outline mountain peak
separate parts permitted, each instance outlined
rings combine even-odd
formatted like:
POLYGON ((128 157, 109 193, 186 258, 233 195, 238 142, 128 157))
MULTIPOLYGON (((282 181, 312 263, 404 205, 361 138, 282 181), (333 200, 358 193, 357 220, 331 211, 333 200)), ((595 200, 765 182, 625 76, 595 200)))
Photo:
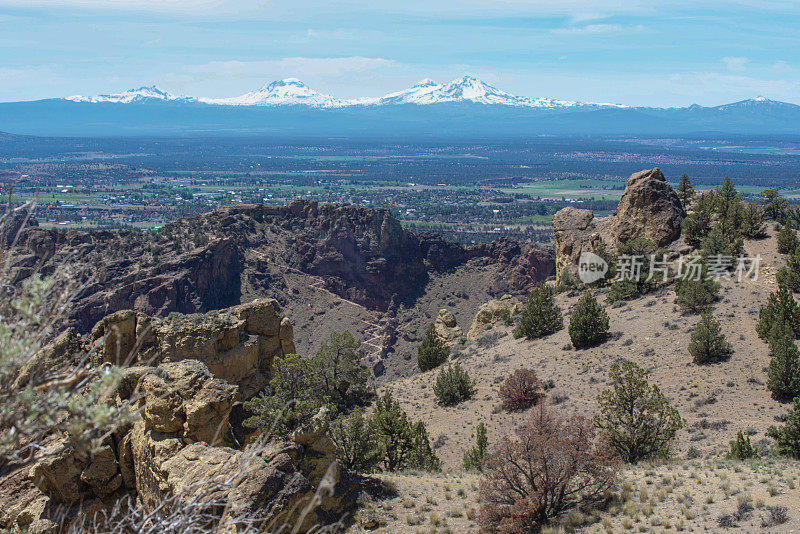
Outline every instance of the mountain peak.
POLYGON ((166 91, 162 90, 155 85, 137 87, 120 93, 104 94, 89 97, 78 95, 68 96, 64 99, 76 102, 103 103, 128 103, 139 102, 147 100, 162 100, 166 101, 179 100, 189 101, 194 99, 176 96, 166 91))
POLYGON ((203 103, 223 105, 260 106, 303 105, 314 107, 339 107, 346 105, 344 101, 315 91, 296 78, 287 78, 271 82, 259 90, 250 92, 237 97, 217 99, 200 99, 203 103))

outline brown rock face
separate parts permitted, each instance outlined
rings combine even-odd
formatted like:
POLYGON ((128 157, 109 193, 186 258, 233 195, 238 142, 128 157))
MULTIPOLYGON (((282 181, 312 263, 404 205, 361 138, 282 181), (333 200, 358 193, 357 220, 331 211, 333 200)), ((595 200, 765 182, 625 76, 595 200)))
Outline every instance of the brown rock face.
POLYGON ((160 318, 172 312, 201 313, 238 304, 249 295, 282 295, 288 276, 306 276, 309 283, 375 310, 387 310, 391 302, 413 301, 423 289, 431 271, 450 269, 476 258, 502 266, 508 290, 525 290, 528 284, 545 278, 552 272, 552 255, 535 245, 507 239, 468 248, 429 233, 417 235, 404 228, 388 210, 297 201, 287 206, 244 205, 223 207, 200 216, 178 220, 146 235, 133 231, 56 231, 36 227, 32 218, 19 233, 19 239, 5 240, 13 244, 11 271, 14 282, 27 278, 36 270, 46 273, 66 263, 74 266, 78 280, 87 284, 75 300, 67 325, 84 334, 102 318, 118 310, 132 310, 160 318), (243 288, 251 294, 242 297, 243 288))
POLYGON ((609 238, 608 231, 611 222, 609 218, 595 219, 591 210, 566 207, 556 213, 553 217, 552 222, 554 233, 554 242, 556 261, 556 273, 557 281, 561 281, 564 272, 568 270, 575 274, 578 261, 582 252, 591 252, 596 249, 599 244, 609 238))
POLYGON ((272 299, 260 299, 212 314, 202 315, 172 316, 165 318, 150 317, 130 310, 123 310, 107 316, 97 323, 88 339, 88 345, 102 344, 95 354, 94 363, 109 362, 127 362, 137 365, 156 365, 163 362, 176 362, 189 359, 202 362, 214 376, 240 387, 244 396, 250 396, 264 387, 274 357, 294 351, 293 333, 290 320, 284 316, 278 303, 272 299))
POLYGON ((561 279, 565 271, 576 272, 578 260, 583 252, 595 252, 601 243, 610 251, 620 243, 639 237, 648 238, 661 247, 669 245, 679 237, 684 213, 677 195, 659 169, 640 171, 630 176, 615 215, 595 219, 591 211, 567 207, 556 213, 552 221, 554 231, 557 281, 561 279))
POLYGON ((637 172, 630 176, 616 212, 613 229, 616 242, 623 242, 639 237, 649 238, 658 246, 665 246, 677 239, 680 235, 682 221, 685 215, 677 194, 667 182, 659 168, 637 172))
POLYGON ((457 343, 463 334, 463 331, 457 323, 456 319, 452 312, 446 309, 439 310, 434 326, 437 336, 450 345, 457 343))

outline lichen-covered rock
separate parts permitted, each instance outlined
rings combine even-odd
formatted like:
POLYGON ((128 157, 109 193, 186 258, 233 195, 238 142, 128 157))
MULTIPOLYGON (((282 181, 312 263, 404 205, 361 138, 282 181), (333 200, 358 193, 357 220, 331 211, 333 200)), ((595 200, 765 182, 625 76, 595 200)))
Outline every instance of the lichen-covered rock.
POLYGON ((452 312, 446 309, 441 309, 438 313, 434 326, 437 336, 448 344, 454 344, 458 342, 463 335, 463 331, 457 323, 456 319, 452 312))
POLYGON ((603 234, 610 237, 606 231, 611 221, 607 219, 595 219, 591 210, 579 209, 571 207, 566 207, 557 212, 553 217, 552 222, 554 234, 554 243, 556 258, 556 274, 557 282, 561 281, 564 274, 568 269, 574 275, 578 261, 582 252, 593 252, 603 240, 603 234))
POLYGON ((523 307, 521 302, 515 297, 509 295, 505 295, 498 300, 492 300, 480 306, 478 310, 471 326, 467 334, 467 340, 472 341, 476 340, 487 331, 499 324, 503 324, 513 316, 521 313, 523 307))
POLYGON ((680 236, 681 228, 684 212, 677 194, 667 182, 659 168, 641 171, 632 175, 628 178, 625 190, 620 200, 614 220, 614 237, 618 243, 639 237, 644 237, 651 240, 658 246, 667 246, 680 236))
POLYGON ((89 464, 89 456, 64 446, 64 441, 59 441, 51 446, 47 454, 30 469, 30 476, 34 483, 40 491, 51 498, 55 502, 73 506, 92 495, 91 487, 81 479, 81 475, 89 464))
POLYGON ((137 341, 136 313, 132 310, 120 310, 101 319, 94 327, 91 333, 92 340, 98 340, 102 338, 103 346, 96 354, 104 361, 120 365, 126 362, 133 354, 137 341))

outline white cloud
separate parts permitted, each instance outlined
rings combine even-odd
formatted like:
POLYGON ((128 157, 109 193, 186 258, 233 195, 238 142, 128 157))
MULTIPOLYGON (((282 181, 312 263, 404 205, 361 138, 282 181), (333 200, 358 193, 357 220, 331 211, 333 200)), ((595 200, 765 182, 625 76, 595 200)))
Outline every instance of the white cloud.
POLYGON ((724 57, 722 60, 726 67, 730 71, 737 72, 741 72, 745 71, 748 65, 749 59, 745 57, 724 57))
POLYGON ((552 30, 552 33, 559 35, 594 35, 611 34, 634 33, 641 33, 645 31, 645 27, 641 25, 631 26, 625 26, 618 24, 592 24, 584 26, 578 27, 559 28, 552 30))
POLYGON ((198 65, 192 65, 184 66, 182 70, 187 73, 207 77, 241 77, 245 78, 262 77, 282 78, 291 77, 334 77, 356 72, 365 72, 388 67, 394 64, 394 60, 357 56, 350 57, 319 58, 301 57, 290 57, 273 60, 253 61, 216 61, 198 65))

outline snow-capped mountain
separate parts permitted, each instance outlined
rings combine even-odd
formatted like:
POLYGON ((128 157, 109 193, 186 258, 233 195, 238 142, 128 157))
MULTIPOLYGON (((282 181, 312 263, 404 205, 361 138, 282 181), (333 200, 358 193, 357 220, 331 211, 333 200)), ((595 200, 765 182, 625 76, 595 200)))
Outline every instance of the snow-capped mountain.
POLYGON ((124 103, 140 102, 152 99, 172 101, 199 102, 212 105, 243 106, 292 106, 299 105, 317 108, 337 108, 357 106, 384 106, 408 104, 425 105, 448 103, 471 103, 517 107, 546 108, 570 108, 582 106, 598 106, 627 107, 619 105, 586 103, 545 98, 520 97, 501 90, 472 76, 465 76, 445 84, 426 79, 407 89, 378 97, 369 97, 345 100, 317 92, 294 77, 275 81, 258 90, 234 97, 224 98, 196 98, 175 96, 154 86, 130 90, 123 93, 98 95, 93 97, 71 96, 65 99, 77 102, 97 103, 101 102, 124 103))
POLYGON ((102 103, 132 103, 152 100, 175 101, 183 101, 187 102, 196 101, 196 99, 189 97, 177 96, 162 90, 154 85, 150 86, 144 86, 137 89, 131 89, 122 93, 110 94, 102 94, 89 97, 77 95, 66 97, 65 100, 69 100, 75 102, 102 103))
POLYGON ((783 109, 791 109, 797 107, 793 104, 772 100, 762 96, 757 96, 757 97, 715 107, 711 108, 719 111, 742 110, 760 111, 767 109, 774 109, 778 110, 783 109))
POLYGON ((208 104, 245 106, 273 106, 304 105, 312 107, 341 107, 347 105, 346 101, 315 91, 296 78, 288 78, 281 80, 275 81, 258 90, 236 97, 215 99, 201 98, 198 100, 208 104))

